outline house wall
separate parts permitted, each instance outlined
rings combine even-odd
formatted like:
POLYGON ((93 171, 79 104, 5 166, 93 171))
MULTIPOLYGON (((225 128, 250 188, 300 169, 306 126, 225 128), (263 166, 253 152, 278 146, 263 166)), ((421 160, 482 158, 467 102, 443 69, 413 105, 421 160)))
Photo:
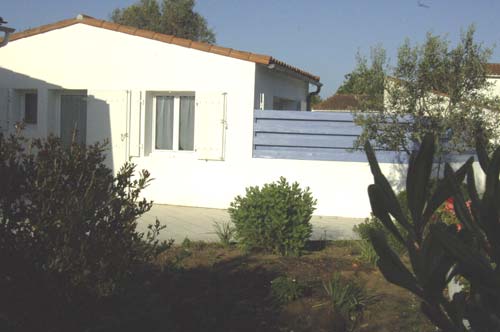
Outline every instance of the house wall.
POLYGON ((491 93, 493 96, 500 97, 500 76, 490 76, 492 77, 488 77, 488 82, 492 84, 491 87, 491 93))
MULTIPOLYGON (((255 76, 255 96, 254 109, 260 109, 260 102, 261 94, 264 94, 264 109, 269 110, 274 109, 273 104, 274 97, 297 101, 299 110, 305 111, 307 106, 306 102, 308 93, 309 85, 307 82, 289 76, 275 69, 269 69, 268 67, 261 65, 256 65, 255 76)), ((296 109, 288 109, 291 110, 298 110, 296 109)))
MULTIPOLYGON (((368 164, 363 162, 271 159, 252 158, 253 128, 253 112, 258 103, 259 94, 300 100, 304 110, 308 85, 253 63, 80 24, 12 42, 0 50, 0 89, 38 89, 39 122, 30 135, 41 136, 58 132, 58 95, 68 90, 84 90, 88 97, 87 134, 94 133, 86 140, 110 138, 113 151, 111 164, 116 170, 126 159, 138 164, 138 169, 147 169, 154 180, 143 194, 157 203, 218 208, 227 208, 236 195, 243 195, 246 187, 277 180, 282 175, 290 181, 298 181, 302 187, 309 186, 318 203, 316 214, 352 217, 365 217, 369 215, 370 208, 366 190, 372 179, 368 164), (176 152, 156 151, 151 147, 153 137, 147 129, 152 126, 148 110, 151 100, 147 97, 155 91, 194 91, 197 97, 209 93, 225 93, 226 120, 224 160, 202 160, 198 152, 176 152)), ((382 169, 397 184, 404 167, 394 164, 382 164, 382 169)), ((272 107, 272 98, 266 98, 266 108, 272 107)))
MULTIPOLYGON (((228 135, 242 131, 240 123, 252 121, 254 93, 255 63, 227 57, 81 24, 68 27, 15 41, 0 50, 1 67, 0 88, 19 89, 37 89, 39 94, 38 123, 31 131, 30 136, 44 136, 51 132, 58 134, 58 111, 57 94, 62 90, 83 90, 87 92, 89 101, 100 111, 88 110, 87 128, 101 127, 100 132, 87 139, 88 144, 96 138, 110 137, 112 149, 120 149, 119 157, 114 150, 113 157, 116 168, 125 159, 128 140, 139 139, 140 152, 134 155, 144 156, 145 138, 149 133, 144 132, 146 107, 150 101, 146 99, 147 91, 200 92, 227 93, 227 120, 232 124, 228 135)), ((251 134, 237 139, 228 137, 226 148, 232 158, 238 158, 242 154, 251 154, 251 134)), ((151 155, 152 162, 158 158, 170 162, 178 157, 173 155, 151 155)), ((11 114, 11 129, 14 120, 20 121, 20 116, 11 114)), ((189 158, 186 153, 179 158, 189 158)))

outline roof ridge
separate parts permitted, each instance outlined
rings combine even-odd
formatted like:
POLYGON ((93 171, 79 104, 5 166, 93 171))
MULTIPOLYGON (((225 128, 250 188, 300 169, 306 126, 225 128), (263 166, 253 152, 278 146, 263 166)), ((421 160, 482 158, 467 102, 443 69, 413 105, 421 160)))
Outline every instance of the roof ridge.
POLYGON ((203 42, 195 41, 175 36, 115 23, 99 19, 83 14, 79 14, 76 18, 63 20, 53 23, 15 33, 10 36, 10 42, 17 40, 77 24, 81 23, 92 26, 118 32, 180 46, 229 57, 265 65, 275 63, 285 68, 301 75, 315 82, 320 82, 320 77, 307 72, 276 59, 272 56, 233 49, 203 42))

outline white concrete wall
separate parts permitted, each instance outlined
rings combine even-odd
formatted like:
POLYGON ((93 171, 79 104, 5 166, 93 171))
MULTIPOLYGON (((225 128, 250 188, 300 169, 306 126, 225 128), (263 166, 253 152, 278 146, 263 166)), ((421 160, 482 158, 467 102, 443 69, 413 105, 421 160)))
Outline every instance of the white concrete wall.
POLYGON ((487 80, 491 85, 490 91, 493 96, 500 97, 500 76, 489 76, 487 80))
MULTIPOLYGON (((367 217, 371 211, 367 194, 367 186, 374 182, 367 163, 265 159, 252 159, 249 154, 248 158, 232 159, 222 162, 183 160, 179 159, 166 162, 157 156, 152 156, 147 159, 137 160, 139 167, 148 169, 156 179, 146 191, 148 197, 154 198, 156 203, 219 208, 227 208, 236 195, 244 195, 246 187, 262 184, 278 180, 280 176, 285 176, 290 182, 298 181, 302 187, 309 186, 313 195, 318 201, 316 215, 323 215, 349 217, 367 217), (162 174, 161 179, 158 174, 162 174)), ((383 171, 392 180, 397 188, 401 172, 405 172, 403 166, 388 164, 381 164, 383 171)))
POLYGON ((270 69, 262 65, 257 65, 255 72, 255 96, 254 109, 260 109, 260 94, 264 93, 264 109, 269 110, 273 110, 273 98, 276 97, 287 99, 294 100, 300 103, 301 111, 305 111, 309 85, 307 82, 289 76, 275 69, 270 69))

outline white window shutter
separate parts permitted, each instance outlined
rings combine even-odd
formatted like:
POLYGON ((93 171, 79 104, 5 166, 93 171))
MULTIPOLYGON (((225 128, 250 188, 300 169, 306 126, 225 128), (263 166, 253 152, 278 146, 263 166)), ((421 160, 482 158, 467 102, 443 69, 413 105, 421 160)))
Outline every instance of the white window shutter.
POLYGON ((109 142, 109 147, 112 153, 108 155, 106 162, 116 173, 128 159, 129 116, 130 106, 129 99, 130 95, 128 91, 124 90, 88 90, 87 103, 87 144, 91 144, 98 141, 102 142, 106 138, 109 142))
POLYGON ((198 159, 207 160, 224 160, 225 148, 226 113, 226 94, 219 92, 197 92, 195 98, 196 102, 195 117, 195 149, 198 155, 198 159))
POLYGON ((135 90, 130 92, 129 123, 129 153, 130 157, 140 157, 140 151, 142 127, 143 126, 141 117, 144 110, 144 92, 135 90))

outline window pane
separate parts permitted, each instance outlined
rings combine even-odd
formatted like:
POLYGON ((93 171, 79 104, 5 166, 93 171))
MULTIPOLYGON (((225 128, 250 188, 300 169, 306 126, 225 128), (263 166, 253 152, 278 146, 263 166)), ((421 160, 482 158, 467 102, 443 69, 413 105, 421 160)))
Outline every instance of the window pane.
POLYGON ((24 96, 25 101, 24 118, 24 122, 28 124, 36 124, 37 122, 37 94, 35 93, 26 93, 24 96))
POLYGON ((173 150, 173 129, 174 107, 174 97, 168 96, 157 96, 156 99, 156 127, 155 148, 158 149, 173 150))
POLYGON ((179 116, 180 120, 179 127, 179 150, 187 150, 191 151, 194 150, 194 136, 195 104, 195 98, 192 96, 181 96, 180 99, 180 105, 179 116))

